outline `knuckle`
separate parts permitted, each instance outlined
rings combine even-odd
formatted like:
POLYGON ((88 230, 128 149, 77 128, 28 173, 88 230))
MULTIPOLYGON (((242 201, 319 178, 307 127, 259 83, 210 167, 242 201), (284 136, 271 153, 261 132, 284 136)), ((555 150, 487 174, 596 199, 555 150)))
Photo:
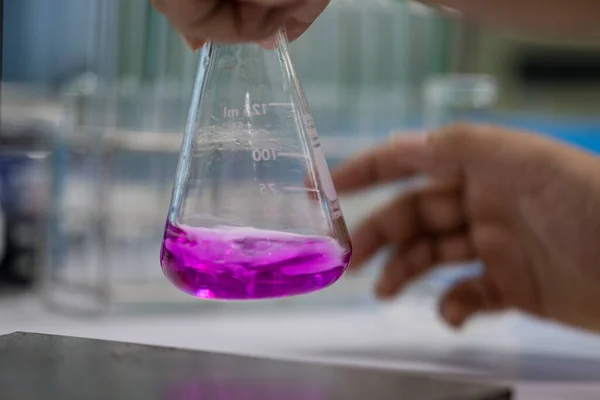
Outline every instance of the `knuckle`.
POLYGON ((498 133, 498 127, 490 124, 486 124, 478 123, 478 124, 460 121, 450 125, 447 129, 448 134, 453 137, 457 140, 463 140, 469 138, 475 137, 489 136, 498 133))
POLYGON ((475 150, 491 138, 498 134, 498 128, 491 125, 477 124, 458 121, 443 128, 438 132, 432 136, 434 148, 445 151, 451 151, 459 153, 463 153, 469 150, 475 150))
POLYGON ((454 143, 462 143, 466 140, 476 132, 480 130, 480 127, 462 121, 458 121, 441 130, 441 135, 445 140, 454 143))

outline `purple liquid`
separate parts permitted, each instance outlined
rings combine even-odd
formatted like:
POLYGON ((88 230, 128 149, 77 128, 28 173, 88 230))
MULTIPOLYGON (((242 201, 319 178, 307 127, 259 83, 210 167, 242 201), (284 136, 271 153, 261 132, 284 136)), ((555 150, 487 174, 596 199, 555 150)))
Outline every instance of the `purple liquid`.
POLYGON ((161 263, 164 274, 172 283, 182 291, 200 298, 237 300, 274 298, 309 293, 328 287, 340 278, 348 266, 350 259, 350 250, 346 249, 333 239, 325 236, 306 236, 244 228, 217 228, 177 227, 167 222, 161 253, 161 263))

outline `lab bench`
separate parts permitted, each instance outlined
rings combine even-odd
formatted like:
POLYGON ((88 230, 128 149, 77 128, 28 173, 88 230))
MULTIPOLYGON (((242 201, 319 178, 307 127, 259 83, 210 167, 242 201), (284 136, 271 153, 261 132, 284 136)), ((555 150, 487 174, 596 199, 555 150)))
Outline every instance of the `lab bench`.
POLYGON ((583 400, 600 398, 600 338, 534 321, 512 313, 495 317, 481 317, 466 326, 464 332, 455 332, 445 327, 437 317, 433 304, 414 305, 409 300, 388 304, 378 304, 360 309, 331 310, 326 307, 292 311, 283 308, 251 312, 230 311, 206 312, 189 315, 114 315, 103 318, 74 318, 50 313, 41 307, 38 300, 29 296, 5 298, 0 313, 0 334, 24 331, 145 344, 232 354, 237 354, 339 365, 354 365, 372 368, 431 373, 454 376, 470 381, 504 383, 515 387, 515 398, 519 400, 583 400))

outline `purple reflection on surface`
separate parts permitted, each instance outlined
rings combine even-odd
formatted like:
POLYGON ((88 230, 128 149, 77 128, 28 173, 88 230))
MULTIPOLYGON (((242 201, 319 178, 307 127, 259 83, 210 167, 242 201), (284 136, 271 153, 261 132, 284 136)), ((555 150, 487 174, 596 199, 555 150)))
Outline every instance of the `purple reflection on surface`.
POLYGON ((309 383, 294 382, 268 381, 258 380, 254 381, 250 380, 233 380, 216 379, 209 381, 202 380, 185 382, 174 385, 167 390, 164 395, 164 400, 282 400, 326 400, 326 389, 309 383))

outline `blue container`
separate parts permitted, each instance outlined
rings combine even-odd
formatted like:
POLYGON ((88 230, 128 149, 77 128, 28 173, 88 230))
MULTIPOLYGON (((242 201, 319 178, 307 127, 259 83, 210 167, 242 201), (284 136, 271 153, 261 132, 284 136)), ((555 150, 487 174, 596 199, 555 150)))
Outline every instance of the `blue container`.
POLYGON ((0 237, 0 250, 0 283, 24 286, 29 286, 37 281, 41 267, 41 257, 45 240, 44 221, 47 209, 47 181, 46 158, 20 149, 3 146, 0 156, 0 206, 2 214, 0 231, 4 233, 0 237))

